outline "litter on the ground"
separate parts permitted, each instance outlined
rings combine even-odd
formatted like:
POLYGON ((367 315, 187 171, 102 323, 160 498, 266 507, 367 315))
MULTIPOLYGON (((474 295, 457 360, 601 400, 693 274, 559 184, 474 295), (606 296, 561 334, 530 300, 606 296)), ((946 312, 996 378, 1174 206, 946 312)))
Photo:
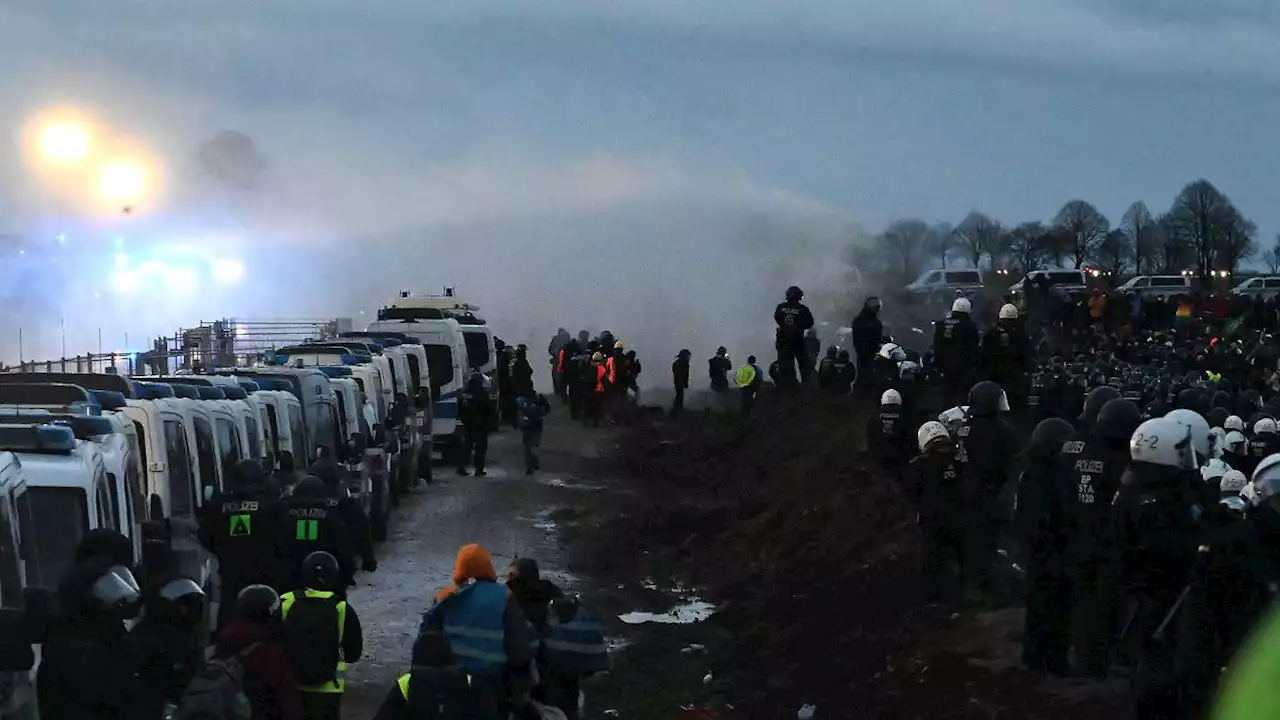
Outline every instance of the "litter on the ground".
POLYGON ((663 613, 635 612, 620 615, 619 619, 624 623, 629 624, 658 623, 663 624, 690 624, 707 620, 715 611, 715 606, 695 598, 686 603, 674 607, 669 611, 663 613))

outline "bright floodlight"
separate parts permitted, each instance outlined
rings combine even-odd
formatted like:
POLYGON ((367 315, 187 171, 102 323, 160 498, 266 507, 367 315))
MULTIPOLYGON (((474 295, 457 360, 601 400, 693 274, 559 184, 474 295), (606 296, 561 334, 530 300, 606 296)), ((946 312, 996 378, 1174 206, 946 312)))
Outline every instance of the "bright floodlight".
POLYGON ((41 132, 40 145, 43 157, 48 161, 59 164, 75 164, 81 162, 87 157, 91 143, 88 130, 80 124, 53 124, 41 132))
POLYGON ((144 185, 144 176, 142 170, 136 165, 123 162, 117 162, 104 165, 99 172, 99 190, 104 197, 111 200, 133 200, 141 195, 144 185))
POLYGON ((112 286, 115 291, 125 293, 131 292, 137 290, 141 283, 141 279, 138 273, 123 269, 119 269, 113 275, 112 282, 112 286))
POLYGON ((214 280, 221 283, 235 283, 241 280, 244 274, 244 266, 240 261, 232 259, 216 260, 211 267, 211 275, 214 280))

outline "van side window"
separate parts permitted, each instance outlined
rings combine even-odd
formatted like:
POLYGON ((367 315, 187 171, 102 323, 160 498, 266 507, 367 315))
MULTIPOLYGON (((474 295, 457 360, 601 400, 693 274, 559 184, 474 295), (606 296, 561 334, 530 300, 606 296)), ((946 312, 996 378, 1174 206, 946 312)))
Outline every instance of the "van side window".
POLYGON ((279 427, 279 421, 277 415, 275 405, 265 405, 265 408, 267 416, 265 429, 270 453, 274 454, 278 454, 280 450, 279 441, 280 436, 279 427))
POLYGON ((231 469, 241 458, 241 447, 239 442, 237 429, 234 423, 228 419, 219 417, 214 420, 216 429, 218 446, 221 454, 220 458, 224 477, 230 477, 231 469))
POLYGON ((218 461, 215 446, 213 430, 209 423, 203 418, 196 416, 194 420, 197 456, 201 482, 204 487, 217 487, 218 469, 217 465, 218 461))
POLYGON ((29 587, 46 587, 43 583, 40 560, 40 555, 36 546, 37 532, 29 495, 25 491, 18 494, 15 499, 15 507, 19 531, 21 556, 26 561, 26 582, 29 587))
POLYGON ((125 489, 118 486, 119 480, 114 473, 107 473, 107 477, 108 489, 106 493, 106 506, 112 519, 111 526, 118 525, 120 508, 119 503, 119 496, 116 488, 125 489))
POLYGON ((13 508, 8 497, 0 497, 0 605, 9 608, 24 608, 22 588, 21 560, 13 508))
POLYGON ((99 528, 118 530, 118 516, 114 511, 113 504, 114 494, 110 488, 107 474, 100 469, 94 481, 94 488, 97 520, 99 528))
POLYGON ((250 456, 255 459, 260 459, 264 457, 259 430, 258 419, 251 413, 245 417, 248 436, 248 444, 250 456))
POLYGON ((410 382, 409 393, 416 393, 419 389, 423 387, 421 380, 421 371, 419 363, 419 359, 416 354, 408 353, 406 357, 410 376, 410 382))
POLYGON ((310 461, 306 453, 305 434, 306 430, 301 409, 297 406, 291 404, 287 406, 291 433, 292 451, 295 463, 305 468, 310 461))
MULTIPOLYGON (((172 506, 169 510, 171 516, 181 518, 192 518, 194 511, 189 450, 184 430, 178 422, 166 419, 164 426, 166 461, 168 470, 170 502, 172 506)), ((156 521, 161 518, 151 518, 156 521)))
POLYGON ((135 462, 129 465, 128 471, 130 475, 130 492, 133 505, 132 517, 138 517, 145 516, 146 510, 149 465, 147 451, 147 441, 145 432, 140 422, 133 421, 137 436, 130 441, 133 447, 135 462))

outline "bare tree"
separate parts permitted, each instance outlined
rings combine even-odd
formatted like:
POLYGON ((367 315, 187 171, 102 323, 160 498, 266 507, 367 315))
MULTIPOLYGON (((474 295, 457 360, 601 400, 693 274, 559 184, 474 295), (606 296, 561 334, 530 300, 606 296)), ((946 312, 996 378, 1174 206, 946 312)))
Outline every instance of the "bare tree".
POLYGON ((1155 256, 1152 263, 1152 268, 1160 274, 1178 274, 1192 262, 1192 253, 1190 248, 1183 240, 1170 214, 1166 213, 1157 217, 1155 223, 1154 242, 1155 256))
POLYGON ((884 259, 894 275, 904 283, 910 282, 921 272, 934 248, 933 230, 924 221, 917 219, 909 219, 895 222, 876 238, 875 247, 878 255, 884 259))
POLYGON ((1255 239, 1257 231, 1257 225, 1243 215, 1232 205, 1224 218, 1222 233, 1216 246, 1214 264, 1220 269, 1234 273, 1240 262, 1254 255, 1256 251, 1255 239))
POLYGON ((1153 270, 1156 253, 1154 245, 1158 233, 1155 221, 1144 202, 1136 200, 1125 212, 1119 228, 1126 236, 1132 250, 1132 256, 1135 272, 1139 273, 1153 270))
POLYGON ((972 263, 973 267, 980 267, 983 256, 990 256, 1003 232, 1001 224, 975 209, 954 229, 952 234, 958 247, 972 263))
POLYGON ((1009 255, 1011 262, 1018 274, 1023 275, 1038 268, 1049 253, 1047 240, 1049 233, 1042 223, 1034 221, 1020 224, 1007 233, 1009 255))
POLYGON ((1217 261, 1221 244, 1229 242, 1227 237, 1238 215, 1228 198, 1207 180, 1199 179, 1185 186, 1175 199, 1169 212, 1170 228, 1180 241, 1193 252, 1196 269, 1201 276, 1207 276, 1217 261))
POLYGON ((1129 236, 1122 230, 1117 229, 1108 232, 1101 242, 1097 244, 1092 257, 1096 265, 1101 269, 1119 275, 1124 273, 1128 259, 1132 254, 1132 248, 1129 241, 1129 236))
POLYGON ((1276 241, 1270 250, 1266 253, 1265 258, 1271 274, 1280 274, 1280 232, 1276 236, 1276 241))
POLYGON ((1110 223, 1095 207, 1083 200, 1071 200, 1064 205, 1055 218, 1054 226, 1064 232, 1071 240, 1071 257, 1076 268, 1080 268, 1092 254, 1097 245, 1102 242, 1110 228, 1110 223))
POLYGON ((947 264, 947 256, 953 245, 953 227, 948 223, 941 223, 931 228, 929 255, 937 259, 940 267, 945 268, 947 264))

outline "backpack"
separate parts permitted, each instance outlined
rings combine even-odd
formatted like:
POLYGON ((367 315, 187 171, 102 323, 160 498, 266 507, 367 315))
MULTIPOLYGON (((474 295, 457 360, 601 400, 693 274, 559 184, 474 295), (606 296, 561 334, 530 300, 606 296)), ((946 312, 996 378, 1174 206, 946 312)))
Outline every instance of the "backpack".
POLYGON ((244 690, 244 673, 243 658, 261 644, 253 643, 233 654, 223 657, 216 655, 208 659, 186 687, 171 720, 249 720, 252 714, 251 704, 244 690))
POLYGON ((294 667, 300 685, 304 687, 320 686, 335 680, 340 656, 341 639, 338 634, 337 607, 342 600, 336 596, 325 598, 309 597, 299 592, 283 624, 284 649, 294 667))
POLYGON ((438 667, 416 667, 411 670, 406 703, 409 717, 425 720, 467 720, 474 717, 478 707, 471 680, 465 670, 456 666, 438 667))

